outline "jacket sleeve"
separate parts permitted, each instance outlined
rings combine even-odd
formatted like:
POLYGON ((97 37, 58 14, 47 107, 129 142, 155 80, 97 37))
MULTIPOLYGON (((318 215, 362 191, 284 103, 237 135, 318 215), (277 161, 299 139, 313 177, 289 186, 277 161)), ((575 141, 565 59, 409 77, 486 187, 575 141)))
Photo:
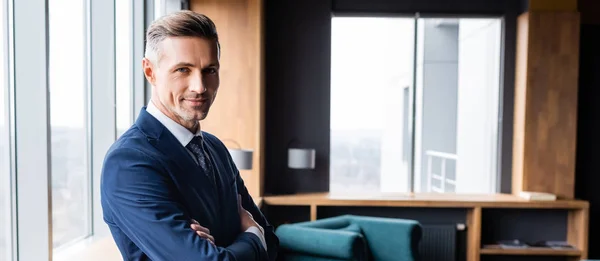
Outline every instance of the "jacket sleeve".
POLYGON ((118 226, 133 243, 137 246, 152 260, 158 261, 185 260, 232 261, 236 260, 261 261, 266 259, 262 246, 256 236, 250 233, 241 233, 235 241, 228 247, 217 247, 195 233, 190 227, 190 219, 180 202, 174 186, 161 166, 154 160, 141 151, 130 148, 119 148, 108 153, 105 160, 102 173, 101 188, 103 208, 111 214, 111 222, 118 226))
POLYGON ((242 207, 251 213, 254 219, 264 230, 264 234, 267 247, 268 255, 268 261, 275 261, 277 254, 279 246, 279 241, 278 237, 274 234, 274 228, 266 219, 262 213, 254 202, 252 198, 249 194, 239 173, 236 168, 236 180, 238 193, 241 195, 242 201, 242 207))

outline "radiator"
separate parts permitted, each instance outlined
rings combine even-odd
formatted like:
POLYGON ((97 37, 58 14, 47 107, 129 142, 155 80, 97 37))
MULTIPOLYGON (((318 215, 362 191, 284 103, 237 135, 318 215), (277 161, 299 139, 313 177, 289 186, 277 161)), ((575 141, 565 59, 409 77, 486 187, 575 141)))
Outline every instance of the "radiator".
POLYGON ((430 225, 422 224, 422 238, 419 247, 419 251, 422 261, 459 261, 457 258, 457 224, 439 225, 430 225))

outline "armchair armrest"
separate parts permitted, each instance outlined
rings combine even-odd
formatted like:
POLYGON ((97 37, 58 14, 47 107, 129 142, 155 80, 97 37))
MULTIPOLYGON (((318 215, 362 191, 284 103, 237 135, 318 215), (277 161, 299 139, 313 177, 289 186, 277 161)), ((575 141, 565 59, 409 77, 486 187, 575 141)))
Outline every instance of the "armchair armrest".
POLYGON ((418 246, 422 236, 422 229, 420 225, 417 221, 411 220, 390 218, 366 217, 356 216, 352 218, 353 222, 359 225, 365 238, 369 243, 369 249, 375 260, 402 260, 411 261, 418 260, 418 246))
POLYGON ((356 232, 343 230, 307 227, 295 225, 286 224, 278 227, 276 233, 280 241, 280 247, 285 250, 300 253, 316 256, 350 260, 366 260, 366 244, 362 235, 356 232))

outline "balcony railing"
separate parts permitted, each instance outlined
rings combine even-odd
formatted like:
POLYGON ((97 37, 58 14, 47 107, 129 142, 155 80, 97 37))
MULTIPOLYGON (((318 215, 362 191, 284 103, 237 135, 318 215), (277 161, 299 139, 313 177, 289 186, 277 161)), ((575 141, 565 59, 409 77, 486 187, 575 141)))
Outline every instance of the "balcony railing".
POLYGON ((428 192, 433 192, 442 193, 446 192, 446 185, 456 186, 456 180, 451 178, 446 178, 446 162, 450 160, 457 162, 457 155, 443 152, 429 150, 426 151, 427 163, 427 176, 428 180, 427 187, 428 192), (439 159, 441 162, 440 170, 441 168, 440 174, 433 173, 432 167, 432 163, 434 159, 439 159), (433 183, 434 179, 440 181, 439 186, 435 186, 433 183))

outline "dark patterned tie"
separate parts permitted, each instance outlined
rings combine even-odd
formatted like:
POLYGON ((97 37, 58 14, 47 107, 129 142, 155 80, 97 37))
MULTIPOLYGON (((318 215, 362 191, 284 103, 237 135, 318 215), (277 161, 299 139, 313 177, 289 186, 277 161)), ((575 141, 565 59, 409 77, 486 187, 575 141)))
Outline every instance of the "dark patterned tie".
POLYGON ((195 155, 197 162, 200 167, 211 181, 211 182, 215 183, 214 175, 211 163, 207 153, 205 149, 204 150, 204 145, 202 136, 195 136, 188 144, 186 147, 195 155))

